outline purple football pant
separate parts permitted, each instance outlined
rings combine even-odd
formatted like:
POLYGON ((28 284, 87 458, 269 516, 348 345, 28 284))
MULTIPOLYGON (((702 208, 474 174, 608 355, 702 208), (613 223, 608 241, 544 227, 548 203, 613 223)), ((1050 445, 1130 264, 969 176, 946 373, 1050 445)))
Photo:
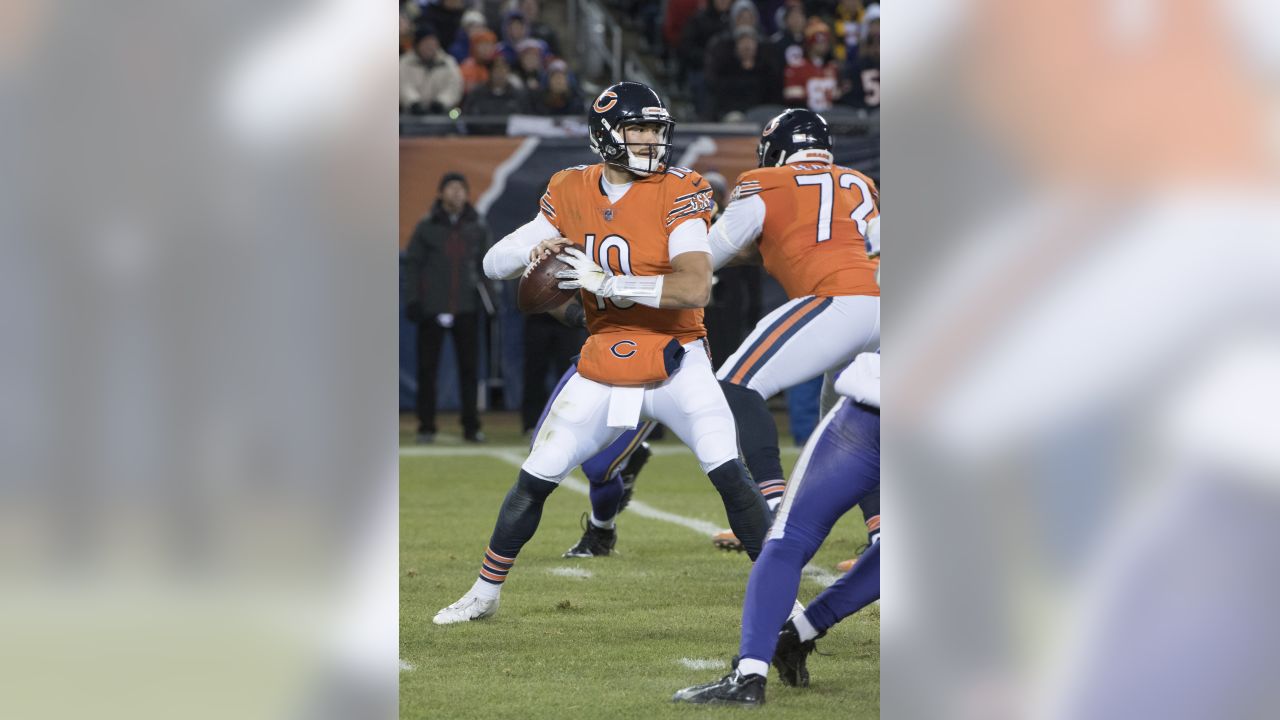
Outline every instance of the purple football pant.
MULTIPOLYGON (((739 656, 770 663, 776 648, 778 633, 788 618, 799 587, 802 570, 827 537, 837 520, 879 486, 880 449, 879 444, 879 412, 844 398, 820 424, 801 455, 764 548, 750 574, 742 616, 743 628, 739 656)), ((873 545, 847 574, 820 595, 813 604, 814 611, 806 614, 817 629, 825 629, 879 597, 879 543, 873 545)))

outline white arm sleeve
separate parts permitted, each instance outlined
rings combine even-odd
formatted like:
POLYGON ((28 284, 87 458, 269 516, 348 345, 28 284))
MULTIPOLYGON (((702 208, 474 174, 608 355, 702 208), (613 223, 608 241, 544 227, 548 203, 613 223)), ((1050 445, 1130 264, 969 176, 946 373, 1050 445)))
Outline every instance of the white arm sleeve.
POLYGON ((756 195, 730 202, 725 211, 712 227, 709 236, 709 242, 713 263, 713 270, 719 270, 759 236, 762 230, 766 212, 764 201, 756 195))
POLYGON ((679 225, 668 235, 668 250, 669 258, 673 258, 686 252, 700 252, 709 253, 707 225, 700 219, 692 218, 686 220, 679 225))
POLYGON ((529 254, 541 241, 560 237, 560 232, 540 212, 533 220, 520 227, 492 246, 483 258, 483 267, 486 277, 497 280, 514 279, 522 274, 529 264, 529 254))

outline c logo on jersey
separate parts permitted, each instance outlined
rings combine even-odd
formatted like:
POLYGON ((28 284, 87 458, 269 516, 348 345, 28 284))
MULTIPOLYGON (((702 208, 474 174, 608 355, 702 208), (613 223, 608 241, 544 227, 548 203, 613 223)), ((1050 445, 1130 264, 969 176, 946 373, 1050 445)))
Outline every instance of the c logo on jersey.
POLYGON ((615 343, 611 346, 610 350, 613 355, 619 358, 626 359, 636 354, 637 343, 629 340, 623 340, 615 343), (626 352, 622 352, 619 350, 619 346, 629 346, 626 352))
POLYGON ((598 97, 593 106, 594 111, 602 113, 605 112, 614 106, 617 101, 617 96, 615 92, 611 91, 606 91, 598 97), (606 98, 609 101, 606 103, 606 98))

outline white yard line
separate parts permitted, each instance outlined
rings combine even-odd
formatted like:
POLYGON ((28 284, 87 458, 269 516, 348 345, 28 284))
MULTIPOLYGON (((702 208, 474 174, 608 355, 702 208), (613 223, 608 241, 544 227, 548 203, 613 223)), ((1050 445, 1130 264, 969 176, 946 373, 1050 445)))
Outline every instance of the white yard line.
POLYGON ((694 670, 708 670, 725 668, 728 664, 724 660, 710 659, 696 659, 684 657, 679 659, 677 662, 687 668, 694 670))
POLYGON ((585 579, 593 577, 592 572, 583 568, 573 567, 562 567, 549 568, 548 572, 553 575, 563 577, 569 577, 585 579))
MULTIPOLYGON (((468 456, 485 456, 501 460, 519 469, 527 457, 528 449, 523 446, 427 447, 415 446, 400 449, 401 457, 468 456)), ((658 509, 634 498, 628 506, 626 512, 684 527, 709 538, 726 530, 715 523, 695 518, 690 518, 658 509)), ((803 575, 825 588, 835 582, 840 576, 810 563, 803 570, 803 575)), ((589 484, 576 470, 562 481, 561 486, 584 496, 589 496, 589 484)), ((692 454, 685 446, 654 446, 654 455, 692 454)), ((780 448, 783 452, 800 450, 793 448, 780 448)))

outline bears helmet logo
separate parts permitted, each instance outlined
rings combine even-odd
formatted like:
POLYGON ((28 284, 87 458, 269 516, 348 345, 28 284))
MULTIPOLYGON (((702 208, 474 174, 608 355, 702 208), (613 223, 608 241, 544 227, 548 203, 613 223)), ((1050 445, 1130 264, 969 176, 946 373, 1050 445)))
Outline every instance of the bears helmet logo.
POLYGON ((598 97, 592 108, 597 112, 602 113, 607 111, 617 103, 617 93, 607 90, 598 97), (607 98, 609 102, 605 102, 607 98))

